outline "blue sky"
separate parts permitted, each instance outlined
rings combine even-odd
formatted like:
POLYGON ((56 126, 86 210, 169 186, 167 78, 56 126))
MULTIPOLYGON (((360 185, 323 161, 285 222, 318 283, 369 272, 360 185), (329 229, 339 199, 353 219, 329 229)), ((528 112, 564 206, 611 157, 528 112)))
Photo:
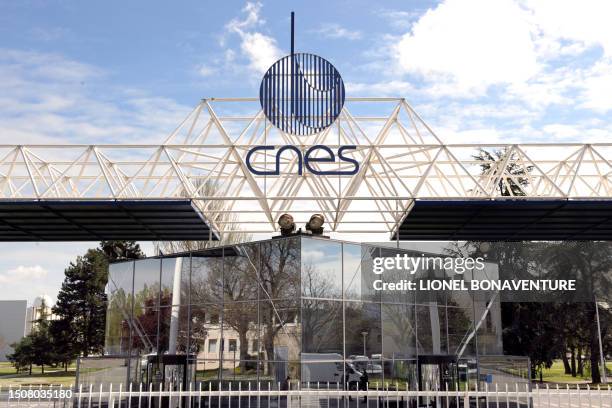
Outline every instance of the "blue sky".
MULTIPOLYGON (((603 1, 483 0, 407 1, 308 1, 148 2, 0 1, 0 143, 159 143, 203 96, 256 96, 261 75, 270 64, 289 50, 289 13, 294 9, 297 17, 297 50, 316 53, 330 60, 342 74, 349 96, 404 96, 445 142, 451 143, 502 142, 608 142, 612 131, 609 116, 612 106, 612 26, 608 22, 612 4, 603 1)), ((51 244, 0 244, 0 298, 32 298, 41 291, 56 296, 66 263, 93 243, 51 244)))

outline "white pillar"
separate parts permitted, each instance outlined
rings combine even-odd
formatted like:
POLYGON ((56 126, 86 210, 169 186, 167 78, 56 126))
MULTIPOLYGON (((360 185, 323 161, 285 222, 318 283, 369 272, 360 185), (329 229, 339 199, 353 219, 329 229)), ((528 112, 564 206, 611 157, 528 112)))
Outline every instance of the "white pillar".
POLYGON ((179 327, 179 318, 181 299, 181 278, 182 262, 183 258, 177 257, 176 259, 173 278, 172 305, 171 309, 169 341, 168 354, 176 354, 177 350, 177 343, 179 327))

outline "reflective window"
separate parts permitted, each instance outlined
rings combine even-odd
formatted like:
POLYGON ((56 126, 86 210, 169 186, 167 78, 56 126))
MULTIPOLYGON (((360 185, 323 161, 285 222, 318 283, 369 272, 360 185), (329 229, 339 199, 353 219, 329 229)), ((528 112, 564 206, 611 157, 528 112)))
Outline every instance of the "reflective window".
POLYGON ((233 302, 225 303, 223 309, 223 337, 228 343, 228 348, 223 350, 225 354, 223 358, 227 358, 228 352, 233 359, 236 352, 238 359, 247 360, 251 357, 248 347, 249 339, 256 338, 257 334, 258 316, 258 303, 254 301, 246 302, 233 302), (234 350, 231 350, 232 344, 234 344, 234 350))
POLYGON ((223 267, 223 291, 224 301, 228 302, 252 300, 258 300, 258 295, 259 287, 257 279, 257 271, 259 267, 259 244, 250 244, 248 245, 238 245, 224 248, 223 255, 224 262, 223 267))
POLYGON ((300 237, 294 238, 276 239, 261 243, 261 267, 258 276, 261 292, 261 300, 282 299, 297 299, 300 295, 300 237))
POLYGON ((307 353, 337 353, 341 356, 343 353, 343 335, 342 302, 310 299, 302 299, 302 352, 307 353))
POLYGON ((382 354, 381 314, 380 303, 358 302, 350 301, 352 302, 345 302, 345 343, 346 357, 350 359, 352 355, 373 357, 371 355, 382 354))
POLYGON ((344 295, 345 299, 362 300, 362 279, 361 275, 362 257, 362 245, 345 243, 343 245, 343 273, 344 295))
POLYGON ((105 339, 105 349, 107 354, 128 354, 130 347, 129 341, 130 337, 130 324, 132 309, 132 286, 134 263, 132 262, 110 264, 106 291, 108 302, 107 311, 105 339))
POLYGON ((190 300, 191 304, 222 303, 223 297, 223 266, 222 249, 215 249, 208 251, 204 251, 192 254, 191 263, 191 283, 190 300))
POLYGON ((314 298, 342 299, 342 246, 340 243, 321 239, 302 239, 301 264, 301 274, 302 296, 314 298))
MULTIPOLYGON (((304 387, 315 382, 344 382, 366 373, 371 384, 392 382, 416 384, 416 355, 448 355, 474 359, 477 343, 479 354, 502 354, 500 304, 481 297, 475 299, 468 291, 420 293, 418 299, 409 291, 375 291, 372 286, 375 279, 392 282, 404 279, 450 278, 443 270, 422 269, 412 276, 403 271, 387 271, 382 275, 372 274, 372 258, 408 251, 301 236, 297 236, 196 251, 187 256, 149 259, 113 264, 109 268, 106 349, 107 354, 189 353, 193 356, 196 379, 215 387, 233 380, 270 382, 272 388, 289 376, 296 381, 302 378, 304 387), (477 333, 473 333, 474 323, 482 318, 477 333)), ((422 252, 411 250, 414 256, 421 256, 422 252)), ((492 270, 498 267, 490 261, 492 270)))
POLYGON ((414 316, 414 305, 390 304, 382 304, 381 308, 382 316, 383 348, 383 357, 393 359, 408 358, 416 355, 416 320, 414 316))
POLYGON ((299 356, 301 351, 301 326, 299 322, 300 304, 298 299, 292 300, 263 301, 259 303, 260 315, 259 336, 262 349, 262 359, 282 361, 293 360, 299 360, 299 356))

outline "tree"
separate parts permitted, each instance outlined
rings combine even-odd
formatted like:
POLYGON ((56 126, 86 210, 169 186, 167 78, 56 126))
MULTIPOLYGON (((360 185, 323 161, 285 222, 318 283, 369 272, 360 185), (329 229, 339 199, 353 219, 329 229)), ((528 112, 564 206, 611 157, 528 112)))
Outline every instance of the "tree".
POLYGON ((34 357, 34 353, 32 345, 32 337, 29 335, 24 337, 18 342, 10 344, 14 351, 12 354, 7 354, 7 358, 12 364, 18 372, 21 372, 28 368, 31 375, 32 366, 34 357))
POLYGON ((32 365, 36 365, 41 366, 41 370, 44 375, 44 365, 55 365, 57 361, 49 330, 49 322, 47 312, 47 308, 43 299, 40 310, 41 310, 39 318, 34 323, 34 329, 29 335, 24 337, 17 343, 12 344, 14 352, 7 357, 18 371, 28 368, 31 375, 32 365))
POLYGON ((52 311, 58 318, 51 322, 50 331, 54 340, 54 344, 59 354, 58 358, 65 364, 80 355, 85 356, 102 352, 104 345, 104 340, 107 300, 105 292, 109 262, 117 260, 140 258, 144 256, 138 244, 133 241, 101 241, 99 249, 89 249, 85 255, 79 257, 66 268, 64 281, 58 296, 58 300, 52 311))

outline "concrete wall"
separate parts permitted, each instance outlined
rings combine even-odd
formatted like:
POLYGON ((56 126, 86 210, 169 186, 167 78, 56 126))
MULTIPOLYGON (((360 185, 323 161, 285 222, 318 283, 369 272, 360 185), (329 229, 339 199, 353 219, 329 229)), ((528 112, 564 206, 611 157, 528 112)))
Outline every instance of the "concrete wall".
POLYGON ((0 300, 0 361, 7 361, 6 354, 10 354, 13 350, 9 345, 20 340, 24 336, 26 320, 27 300, 0 300))

